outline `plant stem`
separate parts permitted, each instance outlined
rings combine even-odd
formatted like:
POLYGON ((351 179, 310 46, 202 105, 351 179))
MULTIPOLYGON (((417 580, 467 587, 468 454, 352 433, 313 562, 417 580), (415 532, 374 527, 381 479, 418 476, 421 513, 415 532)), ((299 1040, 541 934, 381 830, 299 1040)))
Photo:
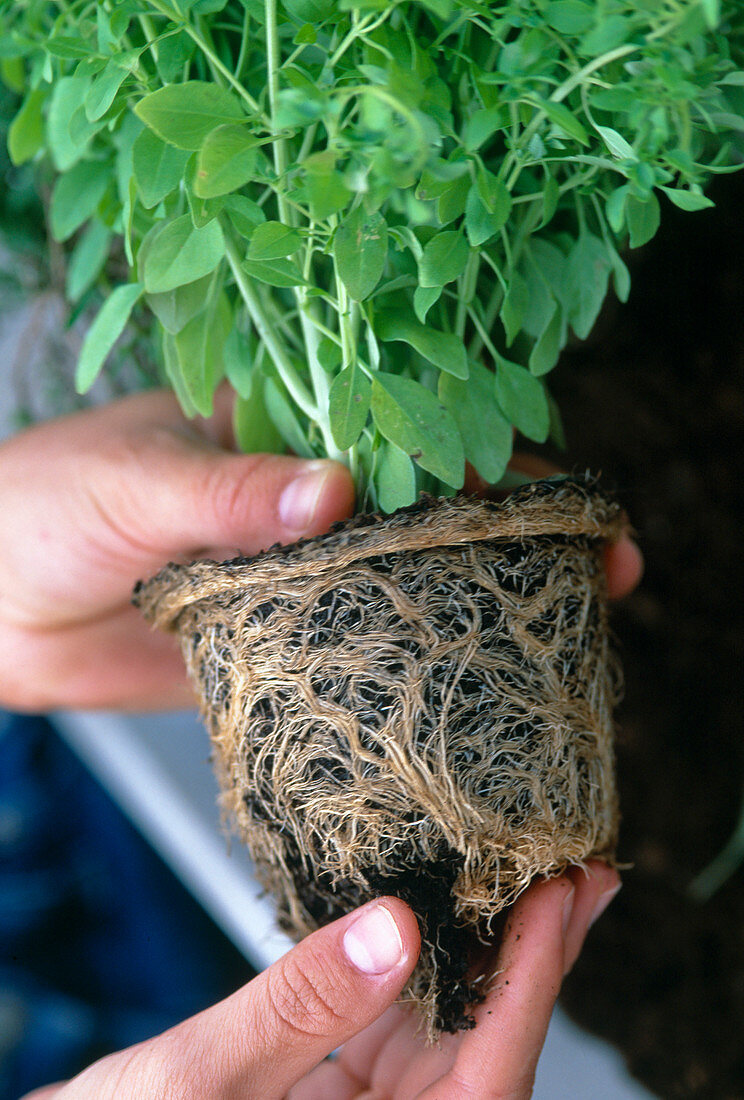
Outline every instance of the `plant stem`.
POLYGON ((318 410, 309 391, 294 367, 282 343, 278 340, 262 303, 253 286, 242 269, 239 254, 232 240, 226 235, 225 241, 227 259, 237 286, 259 337, 264 343, 281 378, 291 396, 299 408, 314 422, 318 422, 318 410))

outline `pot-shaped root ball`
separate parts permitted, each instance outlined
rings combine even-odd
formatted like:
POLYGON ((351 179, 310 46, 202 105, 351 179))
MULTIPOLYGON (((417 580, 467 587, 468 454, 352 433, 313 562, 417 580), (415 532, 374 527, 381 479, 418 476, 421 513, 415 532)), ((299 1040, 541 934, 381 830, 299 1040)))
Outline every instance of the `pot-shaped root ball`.
POLYGON ((153 624, 178 631, 189 671, 198 688, 228 812, 253 855, 259 877, 278 902, 281 924, 297 937, 381 893, 397 894, 412 906, 422 927, 423 954, 406 991, 425 1015, 428 1033, 468 1026, 467 1006, 478 998, 478 985, 468 979, 467 925, 481 933, 536 875, 554 874, 591 856, 613 857, 618 819, 614 779, 612 710, 620 683, 608 635, 601 545, 620 534, 621 509, 589 480, 550 479, 521 488, 500 503, 471 498, 424 500, 391 516, 359 515, 323 536, 248 558, 168 566, 136 591, 135 600, 153 624))

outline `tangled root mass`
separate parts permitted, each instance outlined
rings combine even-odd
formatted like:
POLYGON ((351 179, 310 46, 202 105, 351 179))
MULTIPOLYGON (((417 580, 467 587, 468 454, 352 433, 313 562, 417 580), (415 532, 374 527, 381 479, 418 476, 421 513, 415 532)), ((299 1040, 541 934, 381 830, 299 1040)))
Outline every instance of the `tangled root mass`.
POLYGON ((169 566, 135 593, 150 620, 179 632, 190 673, 199 687, 227 808, 254 857, 260 877, 278 901, 281 924, 298 938, 372 896, 392 892, 411 904, 422 927, 422 954, 406 992, 422 1009, 429 1035, 470 1025, 467 1007, 478 999, 479 985, 466 979, 468 960, 463 925, 482 932, 537 874, 553 874, 594 854, 612 859, 617 827, 612 741, 612 712, 620 680, 608 643, 601 542, 619 534, 620 509, 587 480, 535 482, 500 504, 479 500, 423 501, 390 517, 358 516, 327 536, 234 562, 169 566))

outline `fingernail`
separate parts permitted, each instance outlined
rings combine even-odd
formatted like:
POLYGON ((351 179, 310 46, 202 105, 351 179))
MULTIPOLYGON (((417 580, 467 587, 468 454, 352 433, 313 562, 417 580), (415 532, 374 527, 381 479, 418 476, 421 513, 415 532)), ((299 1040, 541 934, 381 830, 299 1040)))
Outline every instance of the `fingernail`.
POLYGON ((343 946, 348 959, 357 969, 367 974, 380 975, 392 970, 403 958, 403 943, 396 924, 390 912, 383 905, 376 905, 363 911, 357 919, 346 931, 343 938, 343 946))
POLYGON ((562 925, 564 940, 567 934, 573 911, 575 896, 575 888, 571 883, 570 888, 563 902, 562 909, 562 925))
POLYGON ((622 883, 617 884, 603 892, 599 897, 591 915, 588 927, 591 927, 602 914, 621 888, 622 883))
POLYGON ((300 532, 306 529, 312 524, 325 483, 332 469, 332 464, 324 460, 307 462, 298 476, 286 486, 280 497, 278 509, 281 522, 287 528, 293 531, 300 532))

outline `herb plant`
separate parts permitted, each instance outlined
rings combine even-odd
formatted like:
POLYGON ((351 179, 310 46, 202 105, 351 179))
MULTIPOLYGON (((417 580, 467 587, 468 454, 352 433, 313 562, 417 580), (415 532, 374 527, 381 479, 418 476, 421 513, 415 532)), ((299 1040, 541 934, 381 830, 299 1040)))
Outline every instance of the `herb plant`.
POLYGON ((133 314, 148 309, 159 324, 163 371, 188 415, 211 413, 214 389, 225 375, 236 391, 235 436, 245 450, 283 450, 347 461, 357 482, 359 508, 390 510, 413 501, 421 489, 449 496, 463 485, 466 458, 488 482, 503 477, 515 428, 534 441, 561 437, 560 419, 544 381, 569 338, 588 336, 611 284, 624 301, 631 283, 622 252, 646 243, 657 230, 663 198, 690 212, 713 205, 702 189, 710 175, 740 164, 744 124, 743 7, 734 0, 149 0, 34 0, 0 4, 1 63, 26 90, 8 137, 12 162, 50 161, 57 175, 50 204, 51 233, 71 245, 66 289, 77 310, 104 299, 85 341, 77 375, 78 390, 89 388, 133 314))

